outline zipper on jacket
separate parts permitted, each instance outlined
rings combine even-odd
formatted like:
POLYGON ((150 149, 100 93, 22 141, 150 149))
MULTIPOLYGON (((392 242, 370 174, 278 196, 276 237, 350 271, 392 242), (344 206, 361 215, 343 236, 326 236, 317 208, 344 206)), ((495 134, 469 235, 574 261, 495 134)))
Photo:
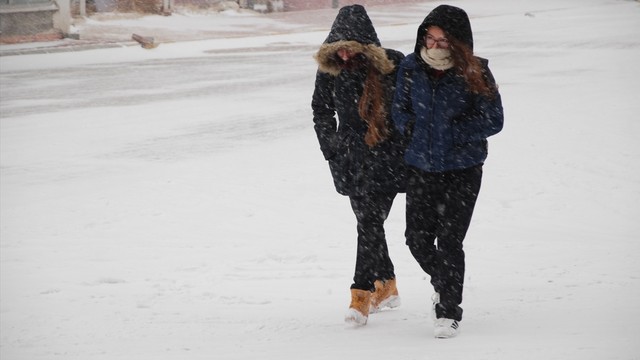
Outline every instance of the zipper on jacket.
POLYGON ((434 111, 437 81, 431 81, 432 89, 432 94, 430 107, 429 122, 429 137, 428 141, 429 155, 429 166, 434 169, 433 158, 433 141, 434 135, 433 133, 434 123, 433 119, 435 111, 434 111))

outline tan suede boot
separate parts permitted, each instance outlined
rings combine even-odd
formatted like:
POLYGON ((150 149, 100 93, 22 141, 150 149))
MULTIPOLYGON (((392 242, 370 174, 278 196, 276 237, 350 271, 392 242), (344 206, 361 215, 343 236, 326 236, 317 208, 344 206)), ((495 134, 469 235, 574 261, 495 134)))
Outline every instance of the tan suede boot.
POLYGON ((366 325, 368 318, 369 310, 371 301, 371 297, 372 293, 366 290, 351 289, 351 303, 348 310, 347 314, 345 316, 345 322, 349 324, 357 326, 361 326, 366 325))
POLYGON ((371 301, 370 312, 373 313, 377 312, 384 308, 394 308, 399 307, 401 303, 398 292, 395 279, 390 279, 384 281, 380 280, 376 280, 374 284, 375 286, 375 291, 372 295, 371 301))

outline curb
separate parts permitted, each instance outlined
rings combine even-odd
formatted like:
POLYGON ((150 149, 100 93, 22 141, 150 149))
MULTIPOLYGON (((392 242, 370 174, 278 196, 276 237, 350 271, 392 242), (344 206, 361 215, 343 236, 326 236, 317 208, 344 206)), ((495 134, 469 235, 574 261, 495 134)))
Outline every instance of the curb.
POLYGON ((139 44, 135 42, 115 42, 93 41, 94 42, 69 43, 47 46, 42 46, 30 48, 0 49, 0 57, 7 56, 29 55, 34 54, 47 54, 65 52, 70 52, 88 50, 124 47, 135 46, 133 45, 139 46, 139 44))

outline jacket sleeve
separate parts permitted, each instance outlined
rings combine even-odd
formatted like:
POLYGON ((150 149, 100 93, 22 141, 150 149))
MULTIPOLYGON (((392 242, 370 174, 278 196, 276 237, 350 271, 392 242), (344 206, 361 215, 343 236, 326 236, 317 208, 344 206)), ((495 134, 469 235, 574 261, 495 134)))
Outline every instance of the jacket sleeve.
POLYGON ((334 77, 328 74, 317 71, 316 75, 315 88, 312 99, 312 104, 314 127, 324 158, 327 160, 331 159, 335 154, 333 143, 336 136, 337 126, 337 122, 335 117, 336 111, 333 98, 334 84, 334 77))
MULTIPOLYGON (((491 98, 479 95, 475 97, 474 103, 472 107, 460 117, 454 120, 455 126, 457 130, 453 141, 457 144, 482 141, 493 135, 499 133, 503 127, 504 117, 501 97, 497 89, 495 95, 491 98)), ((494 77, 485 62, 485 75, 488 82, 495 85, 494 77)))
POLYGON ((398 132, 393 121, 392 113, 393 103, 396 91, 397 80, 399 65, 404 58, 404 55, 400 52, 395 50, 387 49, 387 56, 394 64, 394 70, 389 74, 385 76, 385 80, 384 84, 385 88, 385 98, 386 104, 387 120, 390 124, 391 129, 395 132, 398 132))
POLYGON ((397 75, 396 86, 394 98, 391 111, 394 124, 399 133, 404 137, 409 135, 410 128, 415 121, 415 114, 412 107, 411 90, 411 70, 405 66, 405 61, 403 61, 400 66, 397 75))

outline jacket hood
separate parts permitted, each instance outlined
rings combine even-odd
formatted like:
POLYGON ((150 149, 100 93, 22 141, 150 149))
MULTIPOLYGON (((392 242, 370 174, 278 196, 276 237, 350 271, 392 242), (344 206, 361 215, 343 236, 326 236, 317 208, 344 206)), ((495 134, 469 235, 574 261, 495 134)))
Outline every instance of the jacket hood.
POLYGON ((434 9, 427 15, 418 29, 415 49, 415 53, 418 54, 424 45, 423 39, 429 26, 437 26, 441 28, 450 36, 468 45, 473 51, 473 37, 470 22, 467 13, 460 8, 448 5, 440 5, 434 9))
POLYGON ((354 41, 363 44, 374 44, 381 47, 379 39, 371 21, 364 7, 360 5, 344 6, 339 11, 333 23, 329 34, 324 43, 331 43, 339 41, 354 41))
POLYGON ((328 36, 319 50, 314 56, 319 66, 319 71, 336 76, 342 70, 337 60, 336 52, 340 49, 348 49, 355 53, 361 53, 366 56, 372 66, 376 67, 382 74, 388 74, 392 72, 395 66, 392 61, 387 58, 386 51, 382 48, 376 32, 370 19, 364 7, 360 5, 352 5, 341 8, 332 26, 328 36))

